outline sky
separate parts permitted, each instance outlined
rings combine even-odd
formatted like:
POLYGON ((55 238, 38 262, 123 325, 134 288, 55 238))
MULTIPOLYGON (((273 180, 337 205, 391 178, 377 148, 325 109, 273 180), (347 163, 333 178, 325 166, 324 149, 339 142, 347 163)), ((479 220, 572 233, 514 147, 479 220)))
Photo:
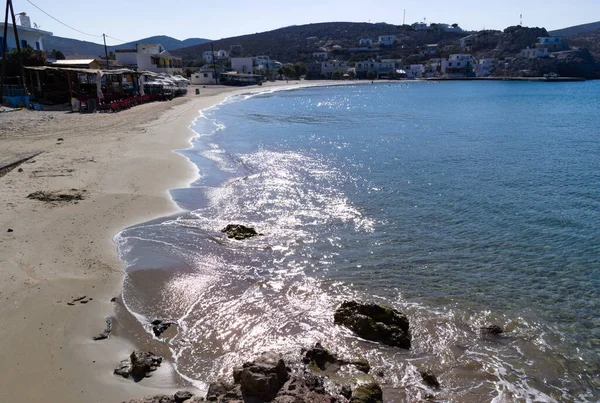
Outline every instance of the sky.
POLYGON ((337 21, 362 22, 383 22, 399 25, 403 23, 404 10, 406 10, 406 23, 410 24, 418 21, 451 23, 457 23, 465 30, 500 29, 519 24, 522 13, 524 26, 543 27, 552 30, 600 20, 600 0, 504 0, 500 1, 428 0, 335 0, 268 1, 264 0, 225 0, 209 2, 194 0, 181 0, 169 2, 164 0, 105 0, 95 3, 82 1, 48 0, 13 0, 15 13, 25 12, 41 29, 49 31, 59 36, 101 43, 103 33, 108 34, 107 45, 114 45, 156 35, 167 35, 181 40, 194 37, 218 39, 266 31, 292 25, 337 21), (39 10, 33 4, 52 16, 76 30, 64 26, 39 10))

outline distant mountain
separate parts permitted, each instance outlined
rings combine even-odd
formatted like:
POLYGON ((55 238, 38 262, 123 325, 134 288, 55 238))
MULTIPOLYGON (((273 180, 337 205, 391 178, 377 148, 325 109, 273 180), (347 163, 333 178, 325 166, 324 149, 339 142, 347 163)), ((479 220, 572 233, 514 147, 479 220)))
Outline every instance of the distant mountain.
MULTIPOLYGON (((59 50, 66 56, 71 56, 76 55, 94 57, 104 55, 105 51, 103 44, 55 36, 52 36, 44 38, 44 47, 46 51, 59 50)), ((154 36, 140 39, 136 41, 123 44, 116 46, 108 46, 108 51, 113 52, 117 49, 134 49, 136 44, 147 43, 160 43, 169 51, 210 42, 210 39, 198 38, 189 38, 184 40, 180 40, 167 36, 154 36)))
POLYGON ((600 30, 600 21, 596 22, 574 26, 552 31, 548 32, 552 36, 566 36, 566 37, 584 34, 600 30))
MULTIPOLYGON (((312 58, 312 53, 320 51, 330 52, 333 56, 343 59, 349 56, 346 50, 359 47, 358 43, 361 38, 370 39, 376 44, 379 36, 388 35, 396 35, 398 39, 398 45, 384 49, 379 53, 385 54, 387 50, 391 54, 407 53, 408 49, 422 43, 437 43, 443 40, 456 39, 468 33, 453 33, 437 31, 413 31, 405 27, 384 23, 327 22, 285 27, 270 31, 216 40, 212 42, 215 51, 221 49, 229 51, 231 46, 240 45, 242 50, 236 56, 246 56, 267 55, 276 60, 283 62, 308 61, 312 58)), ((194 46, 178 49, 174 53, 186 60, 197 60, 202 59, 202 53, 211 49, 210 44, 201 44, 194 46)))

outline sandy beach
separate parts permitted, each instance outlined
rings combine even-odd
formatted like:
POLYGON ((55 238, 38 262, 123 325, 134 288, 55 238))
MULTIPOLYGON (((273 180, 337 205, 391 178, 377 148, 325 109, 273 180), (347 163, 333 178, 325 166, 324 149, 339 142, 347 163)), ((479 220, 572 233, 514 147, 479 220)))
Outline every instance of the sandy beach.
MULTIPOLYGON (((123 262, 119 260, 112 237, 125 227, 179 211, 168 194, 168 189, 186 186, 197 177, 196 168, 175 150, 189 147, 193 132, 189 127, 199 110, 218 104, 234 92, 256 91, 283 84, 269 83, 262 87, 243 88, 219 87, 202 88, 198 97, 191 86, 188 96, 168 102, 155 102, 113 114, 74 114, 62 112, 13 111, 0 113, 0 161, 36 151, 41 153, 0 177, 0 190, 3 205, 0 212, 0 313, 3 324, 0 334, 3 344, 0 350, 0 402, 117 402, 156 393, 168 393, 191 385, 175 376, 166 364, 152 378, 136 383, 113 375, 113 368, 135 348, 122 335, 135 332, 122 323, 115 322, 111 338, 95 342, 91 338, 104 330, 106 317, 114 317, 116 309, 122 309, 119 297, 123 275, 123 262), (26 197, 37 191, 76 195, 76 199, 67 201, 43 201, 26 197)), ((298 83, 289 82, 289 87, 298 87, 298 83)))

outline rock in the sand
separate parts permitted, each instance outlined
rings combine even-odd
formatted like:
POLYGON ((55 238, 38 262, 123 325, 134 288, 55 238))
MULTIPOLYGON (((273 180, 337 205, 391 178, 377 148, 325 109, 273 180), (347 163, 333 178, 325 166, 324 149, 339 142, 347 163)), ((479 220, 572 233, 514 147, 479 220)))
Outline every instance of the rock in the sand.
POLYGON ((108 317, 106 319, 106 327, 104 331, 100 334, 92 338, 96 341, 106 339, 108 338, 112 330, 112 318, 108 317))
POLYGON ((173 397, 174 397, 175 403, 181 403, 192 398, 194 394, 188 391, 183 390, 175 393, 173 397))
POLYGON ((353 392, 349 403, 382 403, 383 397, 383 393, 381 388, 379 384, 373 382, 368 384, 357 387, 353 392))
POLYGON ((175 403, 176 401, 174 397, 173 396, 165 395, 158 395, 154 396, 149 396, 137 399, 133 399, 122 403, 175 403))
POLYGON ((258 397, 267 401, 273 400, 278 392, 288 379, 288 370, 283 360, 272 354, 265 354, 256 361, 243 364, 243 366, 234 370, 233 375, 235 383, 240 384, 242 393, 249 396, 258 397))
POLYGON ((213 402, 221 402, 225 401, 229 402, 233 402, 237 400, 242 401, 242 394, 240 385, 234 385, 227 383, 223 381, 217 381, 209 385, 208 391, 206 397, 206 401, 213 402))
POLYGON ((421 377, 425 384, 431 387, 435 388, 439 388, 440 386, 439 382, 437 378, 433 373, 431 370, 421 370, 420 373, 421 377))
POLYGON ((382 343, 388 345, 408 349, 411 345, 411 338, 409 330, 409 322, 406 316, 393 308, 370 303, 361 304, 355 301, 346 301, 335 311, 334 318, 334 323, 345 326, 356 333, 359 336, 365 339, 382 343))
POLYGON ((499 335, 503 333, 504 331, 501 326, 495 325, 491 325, 489 326, 481 327, 480 329, 480 333, 483 334, 499 335))
POLYGON ((153 324, 152 328, 153 332, 156 337, 160 337, 164 331, 166 331, 173 323, 174 322, 159 320, 161 319, 157 319, 151 322, 152 326, 153 324))
POLYGON ((242 240, 259 235, 255 229, 251 227, 247 227, 243 225, 237 224, 230 224, 221 230, 221 232, 226 233, 228 238, 232 238, 238 240, 242 240))
POLYGON ((8 228, 7 232, 10 233, 14 231, 12 228, 8 228))
POLYGON ((114 371, 115 374, 128 378, 131 376, 136 382, 146 377, 149 377, 151 372, 155 371, 160 365, 162 363, 163 357, 155 355, 151 352, 145 352, 136 350, 130 355, 129 359, 121 361, 120 365, 114 371))

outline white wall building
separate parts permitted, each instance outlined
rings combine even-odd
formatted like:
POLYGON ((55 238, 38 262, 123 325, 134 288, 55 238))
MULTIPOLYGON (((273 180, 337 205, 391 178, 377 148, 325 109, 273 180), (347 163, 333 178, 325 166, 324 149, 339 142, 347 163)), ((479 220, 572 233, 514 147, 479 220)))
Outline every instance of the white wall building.
POLYGON ((371 39, 361 38, 359 41, 359 46, 366 46, 371 47, 373 45, 373 41, 371 39))
POLYGON ((448 60, 443 60, 442 63, 441 70, 443 74, 447 74, 449 76, 467 76, 472 73, 472 71, 474 68, 474 60, 472 56, 468 54, 451 54, 448 60))
POLYGON ((396 36, 394 35, 385 35, 383 36, 379 36, 378 39, 378 44, 387 46, 395 44, 396 40, 396 36))
POLYGON ((430 30, 430 29, 427 23, 423 22, 417 22, 412 24, 412 27, 414 31, 423 31, 430 30))
POLYGON ((425 68, 423 64, 414 64, 410 66, 408 70, 406 70, 407 76, 409 78, 422 78, 425 71, 425 68))
POLYGON ((248 74, 254 74, 254 59, 251 57, 245 57, 243 58, 231 58, 231 64, 232 70, 239 73, 248 74))
POLYGON ((331 78, 332 73, 335 71, 339 71, 343 73, 348 73, 349 69, 347 62, 337 61, 336 59, 331 61, 327 61, 321 62, 321 75, 327 78, 331 78))
MULTIPOLYGON (((21 25, 17 25, 17 32, 19 37, 20 47, 24 48, 28 46, 36 50, 44 51, 43 42, 43 38, 47 36, 51 36, 53 32, 44 31, 36 28, 32 28, 29 17, 25 15, 21 15, 20 18, 21 25)), ((7 47, 6 52, 10 51, 17 48, 16 39, 14 35, 14 29, 12 24, 8 24, 7 29, 7 47)), ((4 37, 3 37, 5 25, 3 22, 0 22, 0 57, 4 56, 2 46, 4 42, 4 37)))
POLYGON ((486 77, 490 76, 493 72, 495 68, 496 64, 496 58, 480 58, 475 66, 475 72, 477 77, 486 77))
POLYGON ((558 36, 556 37, 538 37, 536 43, 536 48, 546 48, 550 51, 558 51, 567 49, 569 47, 563 42, 563 37, 558 36))
POLYGON ((548 48, 536 48, 530 49, 528 46, 527 48, 522 50, 521 49, 520 56, 524 58, 531 59, 539 58, 548 56, 548 48))
POLYGON ((200 68, 198 71, 192 74, 190 79, 192 84, 200 85, 211 84, 215 84, 220 80, 215 80, 215 68, 200 68))
POLYGON ((215 59, 216 60, 224 60, 229 58, 229 56, 228 52, 222 49, 221 49, 217 51, 208 50, 203 52, 203 59, 208 63, 213 63, 215 59))
POLYGON ((326 52, 314 52, 313 51, 312 56, 314 59, 323 60, 328 60, 328 53, 326 52))
POLYGON ((161 73, 170 73, 184 70, 183 67, 182 59, 172 55, 160 44, 150 44, 141 44, 137 45, 137 49, 124 49, 115 51, 115 56, 117 63, 121 63, 125 67, 131 68, 140 71, 149 71, 161 73))

